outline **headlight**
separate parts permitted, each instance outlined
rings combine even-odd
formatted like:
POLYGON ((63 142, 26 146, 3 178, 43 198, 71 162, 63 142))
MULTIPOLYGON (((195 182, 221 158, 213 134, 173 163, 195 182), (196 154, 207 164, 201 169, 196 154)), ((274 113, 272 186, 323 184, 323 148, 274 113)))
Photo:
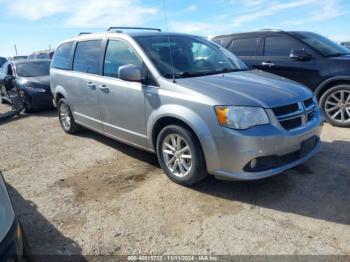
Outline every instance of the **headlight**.
POLYGON ((1 172, 0 174, 0 243, 5 237, 9 231, 13 223, 15 215, 13 210, 12 205, 5 186, 5 182, 4 181, 1 172))
POLYGON ((218 120, 221 125, 227 127, 235 129, 248 129, 255 126, 269 124, 270 121, 264 109, 259 107, 237 106, 216 106, 215 109, 218 120))
POLYGON ((46 93, 46 89, 42 88, 27 87, 26 88, 27 90, 31 92, 46 93))

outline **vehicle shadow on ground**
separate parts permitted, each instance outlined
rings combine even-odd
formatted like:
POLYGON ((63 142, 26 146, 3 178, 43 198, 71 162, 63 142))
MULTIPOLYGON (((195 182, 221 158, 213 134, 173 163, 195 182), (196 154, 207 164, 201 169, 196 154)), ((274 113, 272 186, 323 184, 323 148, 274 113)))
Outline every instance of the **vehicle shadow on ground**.
POLYGON ((192 189, 206 194, 229 200, 244 202, 253 205, 283 212, 290 213, 342 224, 350 224, 350 195, 349 191, 350 185, 350 142, 346 141, 336 141, 332 142, 323 142, 319 153, 304 164, 287 171, 279 175, 267 179, 248 182, 232 182, 220 181, 211 177, 192 187, 192 189))
POLYGON ((37 206, 32 202, 23 198, 19 192, 9 184, 7 184, 8 190, 16 213, 22 224, 28 243, 33 261, 88 261, 81 255, 82 249, 77 243, 61 234, 58 229, 47 220, 38 210, 37 206))
MULTIPOLYGON (((9 124, 7 123, 18 121, 22 119, 35 116, 38 117, 57 117, 57 112, 55 109, 51 108, 47 109, 39 109, 34 111, 30 113, 26 113, 22 112, 19 114, 9 118, 3 119, 2 116, 3 116, 5 112, 0 112, 0 126, 2 125, 9 124)), ((11 109, 11 108, 12 107, 8 106, 8 111, 12 110, 11 109)))
POLYGON ((114 140, 102 135, 92 131, 85 129, 78 133, 77 136, 95 140, 96 141, 114 149, 132 158, 142 161, 155 167, 156 167, 160 168, 156 155, 153 153, 149 152, 139 149, 118 141, 114 140))
MULTIPOLYGON (((219 198, 235 201, 239 201, 257 206, 309 217, 342 224, 350 224, 350 195, 349 191, 350 185, 350 141, 335 141, 333 142, 322 142, 321 150, 311 159, 304 164, 287 171, 279 175, 266 179, 255 181, 246 182, 238 181, 226 181, 218 180, 211 176, 190 188, 205 194, 209 194, 219 198)), ((159 164, 155 155, 132 147, 108 138, 90 131, 83 131, 79 136, 93 139, 117 150, 131 157, 145 162, 159 168, 159 164)))

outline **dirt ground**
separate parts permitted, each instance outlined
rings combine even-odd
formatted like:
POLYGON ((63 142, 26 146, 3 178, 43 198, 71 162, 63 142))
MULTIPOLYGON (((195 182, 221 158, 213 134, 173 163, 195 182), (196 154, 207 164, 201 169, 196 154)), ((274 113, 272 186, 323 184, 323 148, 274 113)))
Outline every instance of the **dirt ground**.
MULTIPOLYGON (((190 188, 178 186, 166 178, 159 166, 155 156, 112 140, 87 130, 75 136, 64 134, 54 111, 43 111, 28 115, 24 114, 9 121, 0 124, 0 167, 8 183, 13 203, 25 229, 33 254, 102 254, 106 255, 115 254, 272 254, 350 254, 350 129, 335 128, 326 124, 323 130, 321 151, 312 159, 300 166, 275 177, 255 182, 229 182, 219 181, 211 177, 199 184, 190 188)), ((8 109, 1 104, 0 113, 8 109)))

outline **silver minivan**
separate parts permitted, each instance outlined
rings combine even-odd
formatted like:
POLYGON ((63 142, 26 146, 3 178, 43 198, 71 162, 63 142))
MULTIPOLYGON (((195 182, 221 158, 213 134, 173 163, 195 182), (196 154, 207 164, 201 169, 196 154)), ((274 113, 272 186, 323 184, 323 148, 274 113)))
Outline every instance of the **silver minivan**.
POLYGON ((198 36, 147 30, 122 32, 121 28, 110 28, 108 32, 81 35, 65 41, 59 45, 53 58, 51 72, 51 88, 54 95, 54 103, 58 109, 60 123, 65 132, 72 134, 77 132, 81 126, 91 129, 109 137, 157 154, 160 165, 169 178, 180 184, 189 185, 197 182, 210 174, 222 179, 241 180, 253 180, 268 177, 305 162, 317 152, 320 146, 320 136, 323 120, 316 100, 311 91, 298 83, 267 73, 252 69, 230 52, 213 42, 198 36))

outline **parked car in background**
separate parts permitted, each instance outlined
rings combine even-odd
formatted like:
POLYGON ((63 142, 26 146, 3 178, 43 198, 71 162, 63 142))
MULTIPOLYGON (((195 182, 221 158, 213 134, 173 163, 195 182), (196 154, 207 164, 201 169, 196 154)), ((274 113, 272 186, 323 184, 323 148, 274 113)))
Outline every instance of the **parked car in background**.
POLYGON ((9 59, 10 60, 16 60, 14 61, 19 60, 23 60, 28 58, 28 56, 15 56, 9 59))
POLYGON ((2 175, 0 170, 0 234, 0 261, 28 261, 28 257, 29 253, 28 246, 20 223, 14 212, 10 198, 7 191, 5 182, 2 175))
POLYGON ((0 70, 2 68, 3 64, 5 64, 7 61, 7 59, 3 57, 0 57, 0 70))
POLYGON ((341 45, 349 49, 350 49, 350 42, 342 42, 341 45))
POLYGON ((265 71, 291 79, 301 83, 307 86, 314 91, 324 113, 326 120, 334 126, 345 127, 350 127, 350 50, 320 35, 309 32, 289 32, 278 30, 263 30, 261 31, 217 36, 213 40, 219 43, 237 55, 251 67, 265 71))
POLYGON ((239 59, 220 45, 196 36, 180 34, 156 32, 137 32, 122 33, 123 28, 111 28, 108 33, 102 33, 83 35, 65 41, 59 45, 53 58, 51 72, 51 86, 61 125, 64 131, 71 134, 78 132, 80 126, 84 126, 110 137, 151 152, 156 152, 161 166, 170 179, 180 184, 189 185, 197 182, 210 173, 220 178, 244 180, 259 179, 277 174, 287 169, 302 163, 314 155, 320 146, 320 134, 323 120, 316 100, 311 91, 297 83, 268 73, 250 69, 239 59))
POLYGON ((0 73, 0 86, 1 102, 11 102, 10 95, 11 90, 15 87, 19 88, 21 94, 24 100, 26 113, 34 109, 52 107, 52 94, 50 88, 50 64, 51 60, 19 60, 17 61, 10 61, 4 64, 0 73))
POLYGON ((34 52, 28 56, 28 59, 52 59, 54 52, 53 50, 42 50, 44 51, 40 51, 34 52))

